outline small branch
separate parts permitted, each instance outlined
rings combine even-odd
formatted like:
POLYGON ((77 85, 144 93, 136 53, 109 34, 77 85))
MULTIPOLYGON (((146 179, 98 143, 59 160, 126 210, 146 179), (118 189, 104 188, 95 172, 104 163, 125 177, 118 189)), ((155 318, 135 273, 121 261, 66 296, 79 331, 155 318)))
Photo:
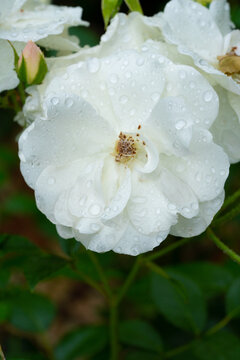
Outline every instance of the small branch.
POLYGON ((69 261, 69 263, 74 272, 79 275, 84 282, 90 286, 94 288, 100 293, 104 296, 106 297, 106 293, 105 292, 102 288, 100 284, 99 284, 79 270, 74 262, 75 261, 69 261))
POLYGON ((167 279, 170 279, 169 275, 159 266, 152 262, 148 261, 143 263, 149 268, 149 269, 163 277, 167 279))
POLYGON ((209 237, 216 245, 219 248, 226 254, 234 261, 240 264, 240 256, 231 249, 220 240, 215 234, 210 227, 207 231, 207 233, 209 237))
POLYGON ((220 217, 215 219, 212 224, 211 226, 214 227, 216 227, 225 223, 231 220, 236 217, 236 216, 240 214, 240 204, 238 204, 238 205, 224 215, 220 217))
POLYGON ((160 250, 153 253, 153 254, 146 257, 145 258, 146 261, 151 261, 163 256, 172 251, 184 245, 193 239, 191 238, 184 238, 180 240, 175 242, 164 248, 160 250))
POLYGON ((6 360, 2 350, 1 344, 0 346, 0 356, 1 360, 6 360))
POLYGON ((109 327, 110 333, 111 355, 111 360, 118 360, 118 347, 119 349, 118 340, 118 308, 116 303, 112 302, 110 306, 110 317, 109 321, 110 321, 109 327))
POLYGON ((127 292, 129 288, 133 282, 138 272, 139 268, 141 264, 141 257, 139 254, 138 256, 125 282, 121 288, 115 300, 117 305, 118 304, 119 304, 122 300, 124 296, 127 292))
POLYGON ((235 309, 227 315, 221 320, 207 331, 206 334, 208 336, 212 335, 224 328, 234 317, 240 313, 240 307, 239 307, 235 309))
POLYGON ((197 340, 194 340, 186 344, 175 348, 169 351, 168 351, 164 354, 165 358, 169 358, 174 357, 177 355, 182 353, 189 349, 196 341, 197 340))
POLYGON ((107 279, 101 265, 98 260, 95 254, 91 251, 87 251, 87 253, 94 265, 98 273, 99 277, 102 282, 105 292, 107 295, 110 300, 112 297, 112 291, 110 287, 107 279))
POLYGON ((222 207, 218 213, 219 214, 220 214, 227 208, 231 205, 237 200, 240 198, 240 189, 237 190, 237 191, 226 199, 222 207))

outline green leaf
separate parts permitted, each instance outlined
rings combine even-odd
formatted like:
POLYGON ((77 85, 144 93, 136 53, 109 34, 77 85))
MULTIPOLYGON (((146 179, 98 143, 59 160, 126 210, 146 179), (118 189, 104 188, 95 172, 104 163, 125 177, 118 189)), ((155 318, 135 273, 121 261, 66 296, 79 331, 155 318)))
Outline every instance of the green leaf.
POLYGON ((164 358, 158 355, 152 354, 154 353, 144 352, 136 351, 132 351, 128 353, 124 359, 127 360, 159 360, 164 359, 164 358))
POLYGON ((60 342, 55 350, 55 354, 56 360, 73 360, 79 357, 84 356, 92 356, 104 349, 107 343, 108 339, 108 332, 106 327, 100 326, 89 327, 91 326, 78 329, 67 334, 60 342))
POLYGON ((39 255, 27 257, 23 265, 23 267, 24 273, 28 281, 31 288, 34 288, 36 284, 45 279, 49 278, 53 276, 60 270, 67 266, 67 261, 52 255, 37 254, 39 255))
POLYGON ((102 5, 102 12, 105 26, 106 28, 110 20, 119 10, 123 0, 102 0, 101 7, 102 5))
POLYGON ((153 274, 152 279, 152 296, 157 308, 164 317, 172 324, 184 330, 193 332, 196 334, 202 330, 206 321, 206 304, 202 293, 199 287, 193 281, 182 275, 169 271, 168 273, 171 277, 169 280, 157 274, 153 274))
POLYGON ((23 291, 17 291, 8 297, 8 300, 11 305, 11 311, 9 321, 12 325, 21 330, 29 332, 41 332, 47 329, 51 324, 55 315, 55 308, 53 304, 46 298, 44 296, 23 291))
POLYGON ((202 360, 240 360, 240 340, 233 334, 229 332, 225 331, 221 331, 209 337, 195 343, 192 350, 193 354, 197 359, 202 360))
POLYGON ((25 214, 30 215, 35 214, 37 210, 34 199, 33 197, 25 194, 17 193, 12 195, 7 198, 4 204, 4 212, 8 213, 9 214, 25 214))
POLYGON ((129 320, 121 323, 119 329, 119 333, 120 341, 125 344, 148 350, 151 350, 158 353, 161 353, 163 349, 162 339, 155 329, 148 323, 140 320, 129 320))
POLYGON ((131 11, 136 11, 141 13, 141 14, 143 13, 142 8, 140 4, 139 0, 124 0, 127 5, 131 11))
POLYGON ((9 317, 10 311, 9 304, 6 302, 0 301, 0 323, 4 322, 9 317))
POLYGON ((36 251, 38 251, 38 249, 35 245, 25 238, 21 236, 17 235, 0 234, 0 253, 6 254, 10 252, 15 252, 20 253, 18 252, 25 253, 30 253, 36 251))
POLYGON ((240 317, 240 278, 239 278, 235 280, 229 289, 226 295, 226 310, 228 314, 234 312, 236 312, 236 316, 239 317, 240 317))
POLYGON ((180 273, 181 273, 190 278, 200 287, 205 297, 208 298, 219 295, 220 294, 227 290, 233 279, 232 273, 223 267, 213 263, 203 262, 196 262, 194 263, 190 263, 178 265, 170 268, 168 268, 180 273))

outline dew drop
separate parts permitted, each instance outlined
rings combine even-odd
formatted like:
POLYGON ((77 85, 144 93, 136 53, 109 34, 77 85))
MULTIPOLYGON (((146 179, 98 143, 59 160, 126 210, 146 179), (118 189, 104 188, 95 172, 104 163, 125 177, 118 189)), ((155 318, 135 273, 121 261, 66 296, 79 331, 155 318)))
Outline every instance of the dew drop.
POLYGON ((181 79, 185 79, 186 75, 185 71, 181 70, 179 73, 179 78, 181 79))
POLYGON ((124 95, 122 96, 121 96, 119 100, 121 104, 126 104, 128 101, 128 97, 124 95))
POLYGON ((110 77, 110 81, 112 84, 116 84, 118 81, 118 76, 116 74, 112 74, 110 77))
POLYGON ((49 178, 48 179, 48 183, 49 185, 53 185, 55 182, 55 178, 51 177, 49 178))
POLYGON ((186 125, 186 122, 184 120, 180 120, 175 124, 175 128, 178 130, 179 130, 183 129, 186 125))
POLYGON ((87 63, 87 67, 89 72, 91 73, 95 73, 99 70, 100 66, 100 64, 99 59, 95 58, 91 58, 93 59, 89 59, 87 63))
POLYGON ((206 91, 203 96, 205 102, 210 102, 211 101, 213 97, 213 93, 210 91, 206 91))
POLYGON ((151 99, 155 102, 157 102, 158 101, 160 96, 159 93, 153 93, 151 97, 151 99))
POLYGON ((51 102, 53 105, 57 105, 59 102, 59 98, 55 97, 54 96, 51 100, 51 102))
POLYGON ((65 101, 66 106, 69 108, 73 105, 73 99, 71 98, 67 98, 65 101))
POLYGON ((91 224, 91 230, 96 232, 100 230, 101 226, 97 223, 93 223, 95 224, 91 224))
POLYGON ((94 216, 98 216, 100 214, 101 210, 101 206, 98 204, 94 204, 90 206, 89 211, 90 215, 94 216))
POLYGON ((136 63, 138 66, 142 66, 143 65, 145 61, 143 57, 139 57, 136 62, 136 63))

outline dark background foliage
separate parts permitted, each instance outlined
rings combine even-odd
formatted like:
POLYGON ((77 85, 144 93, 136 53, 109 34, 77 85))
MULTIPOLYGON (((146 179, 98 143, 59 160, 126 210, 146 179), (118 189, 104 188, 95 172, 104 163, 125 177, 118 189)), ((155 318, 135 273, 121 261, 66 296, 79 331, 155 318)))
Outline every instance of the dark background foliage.
MULTIPOLYGON (((111 253, 93 256, 73 240, 63 240, 58 237, 54 227, 36 208, 33 193, 24 182, 20 173, 16 139, 20 131, 19 126, 13 122, 14 113, 10 110, 0 109, 0 343, 7 360, 71 360, 84 359, 103 360, 110 359, 110 343, 114 346, 114 324, 109 324, 109 306, 106 294, 110 288, 104 283, 99 266, 103 271, 112 291, 126 290, 119 304, 117 337, 119 345, 120 359, 133 360, 149 359, 200 360, 240 360, 240 266, 221 252, 206 234, 191 240, 182 247, 176 248, 172 253, 167 250, 179 240, 170 236, 160 248, 163 252, 155 259, 151 259, 152 254, 140 261, 138 272, 135 280, 129 287, 121 288, 125 281, 136 259, 111 253), (113 334, 109 341, 109 329, 113 334)), ((60 5, 82 6, 84 10, 83 18, 91 23, 90 28, 71 29, 72 33, 80 37, 81 44, 95 45, 104 31, 100 0, 60 0, 53 3, 60 5)), ((216 230, 221 239, 238 253, 240 253, 240 218, 236 217, 216 230)), ((226 185, 227 196, 233 193, 239 188, 240 169, 238 164, 231 167, 231 173, 226 185)), ((151 15, 164 8, 165 2, 156 0, 141 0, 144 14, 151 15)), ((240 6, 237 1, 231 1, 233 21, 240 27, 240 6)), ((123 5, 122 10, 128 11, 123 5)))

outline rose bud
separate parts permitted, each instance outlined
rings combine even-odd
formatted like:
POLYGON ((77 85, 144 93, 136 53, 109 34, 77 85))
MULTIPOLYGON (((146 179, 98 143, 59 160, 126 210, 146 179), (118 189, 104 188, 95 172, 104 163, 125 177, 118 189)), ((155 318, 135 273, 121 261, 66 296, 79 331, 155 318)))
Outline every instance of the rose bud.
POLYGON ((25 47, 23 51, 18 60, 16 69, 19 79, 27 86, 36 84, 40 84, 43 80, 48 70, 46 62, 43 54, 39 47, 33 42, 29 41, 25 47))

